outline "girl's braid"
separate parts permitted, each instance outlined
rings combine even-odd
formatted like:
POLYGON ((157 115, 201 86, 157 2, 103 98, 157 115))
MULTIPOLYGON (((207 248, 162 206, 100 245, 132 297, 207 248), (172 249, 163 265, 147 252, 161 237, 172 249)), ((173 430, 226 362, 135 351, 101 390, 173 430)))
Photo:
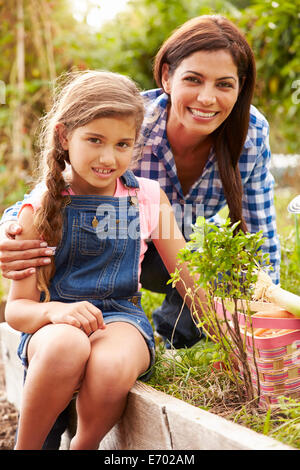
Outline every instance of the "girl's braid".
MULTIPOLYGON (((55 247, 60 243, 62 237, 63 221, 63 209, 67 198, 62 193, 66 188, 66 184, 63 175, 65 168, 65 162, 68 152, 64 151, 61 146, 56 131, 55 138, 55 146, 53 150, 47 154, 47 172, 45 176, 45 181, 47 189, 43 197, 41 206, 36 213, 34 222, 37 229, 41 236, 48 244, 48 246, 55 247)), ((45 294, 45 301, 49 301, 50 297, 48 288, 49 282, 55 272, 54 258, 52 257, 50 265, 38 268, 37 273, 37 285, 39 290, 45 294)))

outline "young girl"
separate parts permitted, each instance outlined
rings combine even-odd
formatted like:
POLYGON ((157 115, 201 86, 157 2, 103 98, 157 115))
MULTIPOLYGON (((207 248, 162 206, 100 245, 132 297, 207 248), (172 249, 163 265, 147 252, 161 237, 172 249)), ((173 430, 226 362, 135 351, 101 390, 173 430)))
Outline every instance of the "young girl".
MULTIPOLYGON (((6 320, 14 328, 23 332, 18 352, 26 369, 26 373, 16 449, 40 449, 55 420, 77 391, 77 432, 71 442, 71 449, 97 449, 102 438, 120 418, 124 409, 128 392, 138 377, 146 378, 154 360, 154 340, 151 325, 142 309, 139 280, 141 263, 147 246, 145 240, 151 237, 169 272, 175 271, 177 251, 186 244, 176 224, 169 201, 157 182, 143 178, 136 178, 129 169, 134 148, 143 118, 143 102, 138 89, 128 78, 113 73, 88 71, 76 75, 59 93, 52 109, 46 118, 43 136, 43 178, 46 189, 43 195, 33 197, 25 202, 18 216, 23 228, 21 239, 41 239, 56 250, 53 263, 22 280, 12 282, 6 309, 6 320), (67 162, 70 166, 70 173, 63 175, 67 162)), ((184 272, 185 282, 189 282, 188 272, 184 272)), ((186 290, 178 284, 182 297, 186 290)))

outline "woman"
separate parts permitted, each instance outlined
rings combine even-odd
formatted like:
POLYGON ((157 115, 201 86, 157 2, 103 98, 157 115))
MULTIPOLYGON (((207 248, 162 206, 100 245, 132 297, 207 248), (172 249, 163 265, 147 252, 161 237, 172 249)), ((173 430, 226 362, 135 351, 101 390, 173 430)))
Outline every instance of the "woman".
MULTIPOLYGON (((156 56, 154 66, 154 76, 159 88, 143 93, 146 105, 146 115, 142 131, 142 157, 134 171, 136 175, 158 180, 170 200, 185 238, 189 236, 191 225, 199 214, 209 218, 217 216, 219 210, 227 204, 232 222, 240 221, 240 228, 253 232, 262 230, 266 241, 262 249, 268 253, 274 270, 271 274, 275 283, 279 281, 280 248, 277 235, 273 197, 274 180, 269 171, 270 151, 268 139, 269 127, 265 118, 251 105, 255 84, 255 63, 252 50, 239 30, 229 20, 217 15, 198 17, 188 21, 173 33, 162 46, 156 56)), ((168 275, 154 247, 150 246, 143 263, 141 280, 144 287, 153 291, 166 293, 165 301, 153 314, 156 330, 170 342, 176 320, 181 309, 181 299, 170 285, 166 286, 168 275)), ((6 278, 16 279, 29 275, 33 267, 49 262, 47 248, 41 247, 39 242, 6 240, 0 243, 2 273, 6 278)), ((176 326, 173 342, 174 347, 192 346, 201 336, 190 318, 189 311, 185 307, 176 326)), ((12 238, 22 227, 13 228, 11 224, 5 224, 7 235, 12 238)), ((1 222, 13 219, 16 207, 7 210, 1 222)))

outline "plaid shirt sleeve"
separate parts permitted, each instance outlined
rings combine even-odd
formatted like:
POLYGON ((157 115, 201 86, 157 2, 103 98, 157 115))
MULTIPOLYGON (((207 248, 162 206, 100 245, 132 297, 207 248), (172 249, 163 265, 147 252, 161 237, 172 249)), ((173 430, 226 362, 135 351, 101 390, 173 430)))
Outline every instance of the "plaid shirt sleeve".
MULTIPOLYGON (((9 221, 15 221, 17 220, 19 211, 23 203, 22 201, 19 201, 14 204, 14 205, 10 207, 5 210, 0 221, 0 224, 2 224, 9 221)), ((29 198, 29 195, 25 195, 24 198, 25 201, 28 196, 29 198)))

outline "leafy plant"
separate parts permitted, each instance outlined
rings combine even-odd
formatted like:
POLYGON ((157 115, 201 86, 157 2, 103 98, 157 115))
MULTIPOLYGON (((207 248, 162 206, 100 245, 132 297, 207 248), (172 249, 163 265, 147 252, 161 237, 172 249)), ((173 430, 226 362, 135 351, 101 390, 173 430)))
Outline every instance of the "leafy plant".
MULTIPOLYGON (((186 288, 186 295, 192 300, 192 307, 191 312, 198 327, 203 329, 208 336, 215 342, 220 344, 223 350, 225 362, 225 368, 236 385, 240 399, 254 400, 255 396, 249 363, 245 347, 245 336, 250 333, 253 341, 253 331, 251 325, 251 314, 249 305, 252 295, 253 286, 257 279, 257 266, 268 265, 268 256, 260 249, 264 241, 261 232, 252 234, 244 232, 238 229, 239 223, 232 224, 229 218, 219 227, 205 221, 204 217, 199 217, 193 228, 191 240, 178 255, 180 263, 186 264, 194 280, 194 289, 186 288), (199 289, 205 289, 207 298, 207 306, 201 305, 198 296, 199 289), (242 332, 240 325, 240 315, 245 316, 245 326, 242 332), (237 368, 237 363, 241 366, 242 380, 237 368)), ((180 266, 173 275, 170 281, 174 287, 180 278, 180 266)), ((256 368, 255 355, 253 361, 256 368)), ((259 396, 259 382, 257 388, 259 396)))

